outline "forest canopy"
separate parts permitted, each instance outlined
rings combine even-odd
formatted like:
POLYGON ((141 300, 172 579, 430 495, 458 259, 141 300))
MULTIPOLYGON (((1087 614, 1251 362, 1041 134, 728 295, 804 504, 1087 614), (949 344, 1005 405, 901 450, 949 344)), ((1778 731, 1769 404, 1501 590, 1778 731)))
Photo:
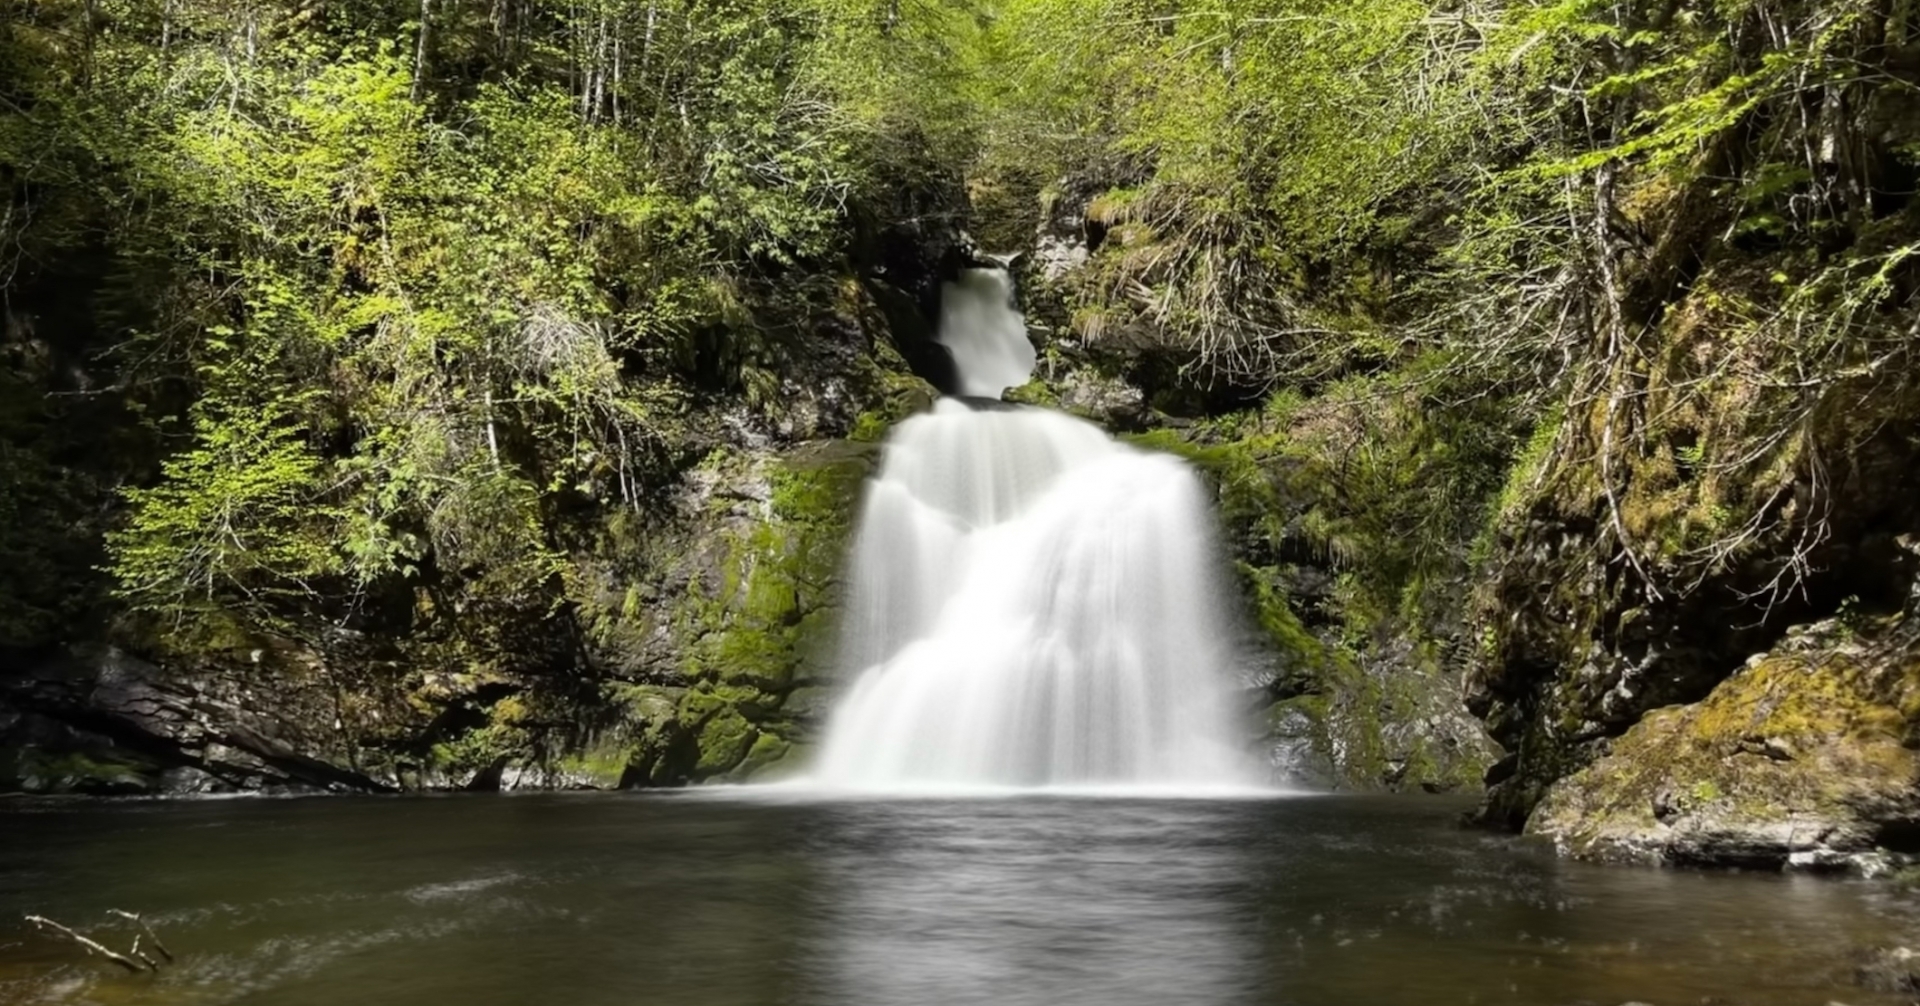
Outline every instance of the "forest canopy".
MULTIPOLYGON (((108 591, 163 632, 196 632, 233 619, 292 630, 315 610, 335 621, 413 577, 458 577, 498 603, 553 607, 575 596, 554 514, 585 505, 637 506, 678 468, 688 414, 717 396, 776 411, 788 363, 828 316, 845 311, 864 246, 886 227, 945 213, 989 250, 1020 250, 1072 207, 1092 257, 1056 290, 1062 339, 1168 356, 1186 382, 1288 414, 1308 395, 1325 418, 1302 425, 1345 497, 1314 529, 1322 547, 1375 554, 1349 606, 1419 604, 1420 584, 1485 558, 1490 527, 1550 495, 1593 502, 1621 559, 1652 594, 1685 591, 1772 539, 1816 534, 1809 501, 1780 498, 1777 475, 1873 433, 1848 403, 1910 396, 1916 146, 1915 15, 1894 0, 1256 0, 1211 4, 1152 0, 16 0, 0 10, 0 173, 11 191, 0 234, 10 328, 0 350, 0 643, 42 642, 108 591)), ((1807 551, 1787 548, 1760 585, 1786 591, 1807 551)))

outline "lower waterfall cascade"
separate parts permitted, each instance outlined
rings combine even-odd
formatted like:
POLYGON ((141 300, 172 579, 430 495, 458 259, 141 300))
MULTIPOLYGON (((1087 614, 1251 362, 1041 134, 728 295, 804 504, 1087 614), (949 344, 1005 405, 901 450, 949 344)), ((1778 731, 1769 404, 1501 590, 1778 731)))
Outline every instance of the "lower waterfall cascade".
POLYGON ((837 788, 904 791, 974 787, 1170 789, 1247 786, 1251 778, 1230 703, 1236 649, 1205 485, 1181 459, 1119 444, 1095 426, 1058 412, 988 400, 1029 379, 1036 359, 1004 271, 970 269, 944 288, 939 339, 954 357, 965 399, 945 398, 891 432, 879 472, 867 488, 853 549, 841 664, 853 682, 832 713, 812 781, 837 788))

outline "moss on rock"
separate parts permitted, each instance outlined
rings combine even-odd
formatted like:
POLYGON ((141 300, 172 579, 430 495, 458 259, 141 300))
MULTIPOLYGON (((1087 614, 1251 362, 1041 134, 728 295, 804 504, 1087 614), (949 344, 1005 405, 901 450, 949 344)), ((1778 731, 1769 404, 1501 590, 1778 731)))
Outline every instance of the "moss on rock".
POLYGON ((731 777, 736 781, 746 781, 765 776, 779 769, 791 760, 799 760, 793 757, 801 751, 801 747, 775 733, 760 733, 731 777))
POLYGON ((1250 631, 1249 652, 1263 665, 1257 682, 1268 699, 1264 745, 1277 774, 1295 782, 1339 788, 1452 790, 1473 786, 1493 755, 1491 744, 1460 704, 1457 673, 1445 665, 1438 645, 1408 641, 1423 628, 1412 618, 1390 612, 1392 632, 1353 616, 1367 606, 1341 603, 1341 565, 1351 544, 1329 507, 1316 447, 1290 437, 1288 426, 1306 412, 1296 396, 1281 394, 1261 408, 1182 428, 1159 428, 1126 438, 1137 447, 1174 453, 1192 463, 1215 488, 1222 535, 1232 557, 1250 631))
POLYGON ((691 749, 662 744, 647 781, 683 776, 696 780, 728 775, 752 757, 751 772, 772 765, 777 741, 782 757, 800 737, 806 724, 782 713, 788 694, 817 682, 831 656, 841 566, 861 486, 874 458, 871 446, 845 441, 805 445, 778 457, 723 457, 709 460, 723 488, 715 491, 711 529, 693 536, 686 555, 697 564, 665 617, 675 677, 691 686, 677 695, 672 719, 691 740, 691 749))
POLYGON ((50 794, 137 795, 160 791, 158 765, 127 752, 82 751, 54 752, 35 750, 12 751, 4 764, 0 762, 0 778, 11 779, 21 792, 50 794))
POLYGON ((1824 863, 1834 854, 1865 854, 1884 844, 1906 845, 1902 836, 1920 821, 1920 756, 1909 745, 1920 708, 1920 656, 1909 647, 1869 646, 1830 621, 1796 633, 1772 652, 1751 661, 1697 703, 1655 710, 1613 742, 1607 755, 1552 786, 1527 826, 1529 832, 1549 836, 1571 854, 1595 858, 1770 866, 1801 860, 1824 863))
POLYGON ((698 759, 693 769, 695 779, 709 778, 729 772, 744 760, 760 735, 736 707, 723 707, 716 712, 699 728, 698 743, 698 759))

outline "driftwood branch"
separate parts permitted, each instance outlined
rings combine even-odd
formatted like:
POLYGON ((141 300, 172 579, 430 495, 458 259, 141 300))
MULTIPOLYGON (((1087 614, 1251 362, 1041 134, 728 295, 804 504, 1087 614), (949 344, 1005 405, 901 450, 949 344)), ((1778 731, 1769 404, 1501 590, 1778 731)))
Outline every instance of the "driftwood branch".
POLYGON ((110 909, 108 915, 132 922, 139 929, 128 954, 120 954, 66 926, 45 917, 34 915, 25 916, 26 920, 41 930, 59 934, 77 943, 90 955, 99 955, 132 973, 159 971, 161 963, 143 951, 143 942, 151 945, 168 964, 174 961, 174 956, 140 915, 118 909, 110 909))
MULTIPOLYGON (((175 960, 173 953, 168 949, 149 925, 137 914, 118 909, 110 909, 108 914, 130 921, 139 928, 145 938, 169 964, 175 960)), ((137 952, 140 937, 136 937, 135 947, 137 952)))
POLYGON ((151 971, 158 971, 160 964, 141 950, 142 935, 136 934, 133 945, 129 953, 140 961, 151 971))
POLYGON ((43 931, 50 931, 60 934, 79 944, 90 955, 97 954, 102 956, 132 973, 139 973, 145 970, 157 970, 157 965, 145 966, 131 957, 120 954, 93 940, 55 921, 40 916, 30 915, 25 919, 43 931))

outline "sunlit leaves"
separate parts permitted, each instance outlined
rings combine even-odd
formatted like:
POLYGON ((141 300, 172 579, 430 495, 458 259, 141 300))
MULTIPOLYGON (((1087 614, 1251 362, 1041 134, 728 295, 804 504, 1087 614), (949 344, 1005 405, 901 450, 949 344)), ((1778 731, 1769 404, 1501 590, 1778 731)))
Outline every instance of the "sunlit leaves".
POLYGON ((264 613, 276 599, 314 594, 328 577, 341 571, 343 557, 333 544, 341 512, 326 501, 325 463, 294 416, 298 402, 210 402, 196 409, 193 444, 165 462, 165 480, 155 487, 129 489, 126 494, 133 511, 127 527, 109 536, 123 593, 131 602, 183 619, 194 613, 240 605, 264 613))

